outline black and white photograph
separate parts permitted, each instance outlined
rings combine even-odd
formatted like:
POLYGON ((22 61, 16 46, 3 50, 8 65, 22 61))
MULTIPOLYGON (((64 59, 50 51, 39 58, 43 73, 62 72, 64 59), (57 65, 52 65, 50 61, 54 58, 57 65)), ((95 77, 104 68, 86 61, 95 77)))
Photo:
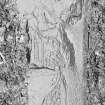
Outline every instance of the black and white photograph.
POLYGON ((105 105, 105 0, 0 0, 0 105, 105 105))

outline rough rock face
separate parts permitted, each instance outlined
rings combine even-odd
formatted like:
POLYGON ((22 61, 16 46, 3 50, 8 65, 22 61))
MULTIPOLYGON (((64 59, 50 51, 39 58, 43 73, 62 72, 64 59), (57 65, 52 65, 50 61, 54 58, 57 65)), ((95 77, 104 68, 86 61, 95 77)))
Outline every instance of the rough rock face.
POLYGON ((55 0, 44 0, 40 1, 36 0, 22 0, 24 1, 16 0, 18 1, 12 0, 1 0, 0 5, 0 57, 1 55, 0 62, 0 80, 3 85, 4 91, 1 87, 0 96, 0 101, 1 105, 48 105, 69 105, 78 103, 78 105, 82 105, 82 90, 83 86, 82 81, 82 66, 83 61, 82 55, 83 25, 83 15, 82 11, 83 0, 76 0, 73 2, 68 0, 64 0, 59 1, 55 0), (81 25, 81 30, 80 28, 81 25))

